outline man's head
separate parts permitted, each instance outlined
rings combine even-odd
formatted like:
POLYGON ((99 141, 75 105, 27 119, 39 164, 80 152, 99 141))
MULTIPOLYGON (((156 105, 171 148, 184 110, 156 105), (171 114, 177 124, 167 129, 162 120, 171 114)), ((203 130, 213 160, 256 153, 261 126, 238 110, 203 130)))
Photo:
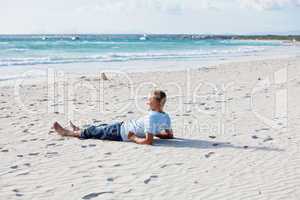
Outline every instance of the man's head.
POLYGON ((148 100, 148 104, 151 110, 158 111, 158 112, 163 111, 163 108, 165 104, 166 100, 167 97, 165 92, 161 90, 154 90, 150 95, 148 100))

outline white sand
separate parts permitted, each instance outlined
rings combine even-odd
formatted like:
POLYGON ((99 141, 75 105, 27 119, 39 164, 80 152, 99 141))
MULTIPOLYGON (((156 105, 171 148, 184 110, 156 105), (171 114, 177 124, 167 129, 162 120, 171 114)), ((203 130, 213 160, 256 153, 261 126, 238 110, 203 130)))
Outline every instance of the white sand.
POLYGON ((300 111, 299 107, 300 81, 300 58, 291 58, 222 64, 207 68, 173 72, 129 73, 130 82, 121 75, 107 73, 111 81, 99 82, 97 74, 89 74, 82 77, 75 74, 58 74, 54 91, 52 85, 47 86, 47 79, 25 80, 21 87, 1 86, 0 94, 0 199, 144 199, 244 199, 300 199, 300 158, 299 149, 300 111), (95 140, 82 140, 60 137, 50 130, 52 123, 56 120, 67 126, 68 120, 72 119, 76 124, 83 125, 94 121, 105 122, 126 120, 142 116, 147 110, 145 100, 153 82, 168 93, 166 110, 172 118, 175 135, 179 139, 169 140, 156 140, 153 146, 144 146, 126 142, 114 142, 95 140))

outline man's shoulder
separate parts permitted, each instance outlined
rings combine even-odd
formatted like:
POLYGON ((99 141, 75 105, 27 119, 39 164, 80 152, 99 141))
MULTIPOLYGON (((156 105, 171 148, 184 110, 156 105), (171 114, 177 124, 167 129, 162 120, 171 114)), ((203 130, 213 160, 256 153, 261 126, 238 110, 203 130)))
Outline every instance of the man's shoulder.
POLYGON ((156 112, 150 111, 148 117, 149 115, 149 119, 159 119, 166 118, 170 118, 168 114, 165 112, 156 112))

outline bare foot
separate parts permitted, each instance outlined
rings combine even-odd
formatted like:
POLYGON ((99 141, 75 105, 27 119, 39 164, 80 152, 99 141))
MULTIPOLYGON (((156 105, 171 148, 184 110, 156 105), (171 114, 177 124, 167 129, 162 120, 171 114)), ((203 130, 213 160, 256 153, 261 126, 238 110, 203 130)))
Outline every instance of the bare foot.
POLYGON ((79 137, 80 135, 78 131, 72 131, 65 129, 57 122, 56 121, 53 125, 53 127, 58 134, 62 136, 68 136, 75 137, 79 137))
POLYGON ((79 131, 80 129, 80 128, 76 126, 70 121, 70 123, 69 121, 71 128, 72 126, 73 131, 79 131))

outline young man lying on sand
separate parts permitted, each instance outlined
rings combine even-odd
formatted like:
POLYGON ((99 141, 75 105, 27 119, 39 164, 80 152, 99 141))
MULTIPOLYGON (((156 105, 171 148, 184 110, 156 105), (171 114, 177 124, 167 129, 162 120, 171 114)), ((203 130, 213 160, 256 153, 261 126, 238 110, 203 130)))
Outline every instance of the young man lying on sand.
POLYGON ((171 128, 171 121, 169 115, 163 111, 164 106, 166 101, 166 93, 160 90, 156 90, 151 93, 147 103, 150 109, 149 113, 145 116, 139 119, 135 120, 131 120, 127 122, 121 122, 109 124, 103 124, 96 126, 92 125, 85 129, 81 129, 76 126, 71 122, 70 123, 73 130, 69 130, 64 128, 57 122, 54 123, 53 127, 57 133, 63 136, 76 137, 82 139, 96 139, 118 141, 132 141, 138 144, 145 144, 152 145, 155 136, 161 139, 173 139, 173 132, 171 128))

